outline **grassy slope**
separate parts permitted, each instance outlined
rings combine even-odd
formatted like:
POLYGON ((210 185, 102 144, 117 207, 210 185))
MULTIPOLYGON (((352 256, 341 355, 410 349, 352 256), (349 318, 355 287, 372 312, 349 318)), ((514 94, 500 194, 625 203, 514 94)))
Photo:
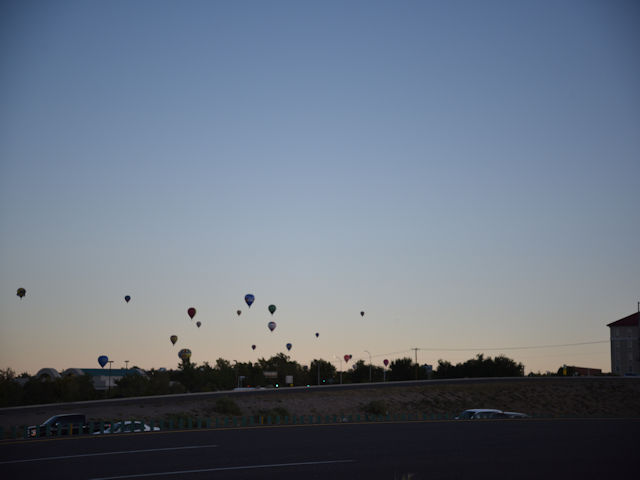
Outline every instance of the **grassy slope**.
MULTIPOLYGON (((300 415, 362 414, 373 404, 391 414, 429 414, 456 413, 468 408, 494 408, 546 416, 576 415, 586 417, 640 417, 640 379, 622 378, 582 379, 578 381, 551 378, 544 381, 529 382, 525 380, 517 382, 477 383, 472 381, 456 384, 436 384, 350 390, 311 390, 292 393, 271 392, 228 396, 239 409, 240 415, 252 415, 277 412, 300 415)), ((105 419, 165 419, 173 416, 216 417, 229 412, 220 407, 219 398, 202 396, 195 398, 168 398, 153 401, 142 399, 105 406, 96 406, 85 403, 42 406, 19 410, 0 410, 0 426, 33 424, 40 422, 51 415, 59 413, 84 412, 90 420, 105 419)))

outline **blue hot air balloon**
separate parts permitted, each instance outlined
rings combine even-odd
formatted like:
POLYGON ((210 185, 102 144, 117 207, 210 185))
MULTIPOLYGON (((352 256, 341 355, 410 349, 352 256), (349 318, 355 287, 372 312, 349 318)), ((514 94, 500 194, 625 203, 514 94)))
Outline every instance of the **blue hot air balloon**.
POLYGON ((251 307, 252 303, 254 302, 255 298, 253 294, 247 294, 245 297, 245 302, 247 303, 248 307, 251 307))
POLYGON ((287 343, 286 346, 287 350, 289 350, 290 351, 292 347, 292 344, 291 343, 287 343))
POLYGON ((103 369, 104 367, 108 362, 109 361, 107 356, 106 355, 102 355, 98 357, 98 362, 103 369))

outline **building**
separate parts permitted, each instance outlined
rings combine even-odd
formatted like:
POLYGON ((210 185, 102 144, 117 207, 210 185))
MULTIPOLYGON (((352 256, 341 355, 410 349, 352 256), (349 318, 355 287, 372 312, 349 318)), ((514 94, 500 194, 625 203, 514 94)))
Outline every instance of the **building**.
POLYGON ((640 308, 639 311, 633 314, 611 323, 607 325, 610 329, 611 361, 611 370, 613 374, 621 375, 630 374, 640 375, 640 308))
POLYGON ((116 382, 126 375, 136 374, 146 376, 146 373, 142 370, 137 368, 121 369, 76 368, 69 368, 63 371, 62 374, 53 368, 43 368, 36 373, 36 377, 42 380, 46 379, 53 380, 63 376, 76 375, 89 375, 96 390, 108 390, 116 386, 116 382))
POLYGON ((574 373, 574 375, 581 376, 601 375, 602 373, 601 369, 595 368, 584 367, 572 366, 574 373))

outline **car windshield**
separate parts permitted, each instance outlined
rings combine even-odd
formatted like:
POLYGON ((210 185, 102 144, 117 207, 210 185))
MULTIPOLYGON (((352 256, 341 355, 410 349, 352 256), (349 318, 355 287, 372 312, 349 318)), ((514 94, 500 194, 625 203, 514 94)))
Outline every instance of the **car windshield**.
POLYGON ((43 422, 42 425, 48 425, 53 424, 57 421, 58 417, 58 415, 54 415, 43 422))
POLYGON ((468 410, 466 410, 464 411, 458 415, 458 418, 461 419, 469 419, 474 413, 475 412, 468 410))

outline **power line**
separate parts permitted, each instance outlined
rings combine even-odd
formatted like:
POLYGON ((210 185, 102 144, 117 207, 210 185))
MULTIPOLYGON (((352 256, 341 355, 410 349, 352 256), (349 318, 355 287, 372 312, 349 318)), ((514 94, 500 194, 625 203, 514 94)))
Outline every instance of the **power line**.
POLYGON ((372 355, 372 357, 375 357, 390 356, 409 352, 414 349, 408 349, 404 350, 395 352, 392 352, 381 354, 372 355))
POLYGON ((595 341, 563 344, 544 345, 509 347, 497 347, 481 348, 477 347, 473 348, 420 348, 420 350, 431 351, 473 351, 496 350, 521 350, 528 349, 551 348, 565 347, 596 344, 607 343, 611 340, 603 340, 599 341, 595 341))

